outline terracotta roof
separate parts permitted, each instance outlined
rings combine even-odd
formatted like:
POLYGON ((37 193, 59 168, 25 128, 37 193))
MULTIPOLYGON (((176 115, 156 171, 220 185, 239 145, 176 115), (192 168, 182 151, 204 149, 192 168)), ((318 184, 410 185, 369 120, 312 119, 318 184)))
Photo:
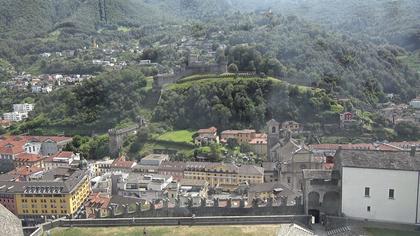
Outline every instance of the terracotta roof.
POLYGON ((69 151, 61 151, 55 156, 58 157, 67 158, 71 158, 74 154, 73 152, 69 151))
POLYGON ((114 160, 115 161, 111 164, 111 168, 125 168, 129 169, 133 167, 137 163, 133 161, 126 161, 124 156, 122 156, 118 158, 114 160))
POLYGON ((28 167, 30 166, 22 166, 20 167, 15 168, 17 169, 10 171, 12 172, 6 173, 12 175, 13 175, 17 177, 23 177, 36 173, 43 171, 43 169, 39 167, 34 166, 28 167))
POLYGON ((16 136, 10 135, 12 136, 0 136, 0 153, 14 155, 20 153, 25 152, 24 147, 25 144, 29 142, 44 142, 48 140, 51 140, 55 142, 69 141, 73 139, 71 137, 57 136, 16 136))
POLYGON ((198 133, 213 133, 217 132, 217 128, 213 127, 209 127, 211 128, 203 129, 198 130, 197 134, 198 133))
POLYGON ((15 155, 20 153, 24 152, 23 146, 25 143, 20 141, 18 142, 12 143, 8 143, 2 144, 0 141, 0 153, 5 154, 15 155))
POLYGON ((36 154, 24 153, 20 153, 16 156, 15 161, 20 162, 35 162, 39 161, 43 159, 40 155, 36 154))
POLYGON ((107 209, 110 203, 111 199, 112 198, 108 195, 101 195, 101 193, 91 193, 89 197, 87 202, 85 204, 86 207, 98 207, 103 209, 107 209))

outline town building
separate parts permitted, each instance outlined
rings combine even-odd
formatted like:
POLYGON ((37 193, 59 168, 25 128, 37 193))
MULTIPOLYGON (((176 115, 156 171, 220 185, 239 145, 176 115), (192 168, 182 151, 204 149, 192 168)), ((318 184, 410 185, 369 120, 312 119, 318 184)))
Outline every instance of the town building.
POLYGON ((114 161, 114 160, 107 158, 109 159, 107 159, 96 161, 93 164, 93 171, 95 176, 100 176, 106 173, 107 173, 111 172, 111 166, 114 161))
POLYGON ((348 129, 355 126, 356 124, 356 126, 361 124, 361 122, 356 119, 356 114, 355 114, 351 112, 345 112, 340 114, 340 122, 339 124, 341 129, 348 129))
POLYGON ((178 181, 183 179, 184 177, 184 171, 186 167, 187 163, 186 162, 172 161, 166 161, 162 163, 161 164, 158 169, 158 173, 161 175, 165 175, 172 176, 174 180, 176 180, 178 181))
POLYGON ((281 124, 281 129, 285 130, 289 130, 290 132, 294 134, 301 133, 303 130, 303 125, 295 121, 286 121, 281 124))
POLYGON ((160 166, 162 162, 167 161, 169 161, 169 155, 165 154, 150 154, 140 160, 140 165, 151 166, 160 166))
POLYGON ((295 191, 302 190, 303 186, 303 182, 302 169, 322 169, 325 161, 325 157, 316 155, 303 143, 292 138, 290 130, 285 130, 281 128, 280 123, 274 120, 270 120, 267 124, 268 130, 268 139, 267 148, 269 151, 268 157, 269 161, 275 163, 279 170, 279 182, 295 191))
POLYGON ((91 193, 87 201, 84 205, 86 213, 86 218, 94 219, 95 218, 104 218, 109 216, 110 212, 108 208, 110 205, 111 200, 111 196, 109 194, 95 193, 91 193))
POLYGON ((164 190, 173 180, 171 176, 153 175, 146 175, 134 173, 124 173, 116 173, 111 176, 112 184, 112 195, 117 195, 125 197, 130 197, 146 199, 150 200, 159 199, 163 198, 164 190))
POLYGON ((208 187, 208 182, 204 180, 198 180, 184 179, 179 182, 179 186, 177 194, 177 200, 179 205, 182 206, 188 206, 190 201, 191 202, 193 207, 197 207, 201 205, 201 201, 203 201, 203 199, 207 199, 208 187))
POLYGON ((17 181, 29 181, 31 177, 32 176, 41 174, 44 170, 42 168, 35 166, 20 166, 15 169, 5 174, 1 175, 0 176, 0 180, 17 181))
POLYGON ((267 155, 267 135, 264 133, 257 133, 255 137, 255 138, 248 142, 249 146, 250 144, 251 150, 252 152, 260 156, 266 157, 267 155))
POLYGON ((0 196, 9 198, 15 205, 14 211, 16 215, 27 220, 32 219, 50 218, 67 217, 73 217, 83 204, 85 200, 90 194, 90 185, 88 176, 86 171, 66 168, 56 168, 31 177, 29 181, 19 181, 15 182, 5 181, 0 181, 0 196))
POLYGON ((195 144, 198 145, 207 145, 213 143, 219 143, 219 137, 217 134, 217 128, 213 127, 211 127, 207 129, 201 129, 197 131, 197 136, 194 140, 195 144))
POLYGON ((15 167, 27 166, 31 167, 33 166, 38 167, 40 168, 44 166, 44 158, 42 157, 38 154, 32 154, 24 152, 25 153, 21 153, 17 154, 13 162, 15 167))
POLYGON ((4 120, 8 120, 16 122, 19 122, 28 118, 28 113, 26 112, 6 112, 8 113, 3 113, 3 118, 4 120))
POLYGON ((80 162, 80 158, 79 154, 76 154, 72 152, 66 151, 60 151, 60 152, 53 156, 48 157, 44 159, 43 164, 44 162, 44 167, 46 170, 50 170, 55 168, 60 167, 68 168, 73 167, 77 168, 79 166, 80 162))
POLYGON ((341 210, 344 215, 351 218, 400 223, 407 224, 416 224, 420 223, 419 214, 420 210, 418 189, 420 185, 420 157, 414 146, 411 151, 407 152, 352 150, 339 150, 336 154, 336 165, 341 174, 342 195, 341 204, 341 210))
POLYGON ((237 144, 247 143, 251 142, 251 140, 255 139, 257 134, 256 130, 249 129, 246 129, 242 130, 226 130, 221 133, 221 142, 225 143, 230 139, 234 139, 239 143, 237 144))
POLYGON ((134 161, 127 161, 125 156, 120 156, 112 162, 111 167, 111 171, 113 172, 117 171, 128 172, 132 172, 134 167, 138 164, 134 161))
POLYGON ((264 182, 264 168, 251 165, 245 165, 237 166, 233 164, 227 163, 194 162, 188 162, 184 171, 184 179, 202 180, 206 180, 209 184, 209 186, 223 189, 228 190, 232 190, 236 188, 240 183, 257 184, 264 182))
POLYGON ((14 112, 18 112, 27 113, 33 110, 34 109, 34 105, 32 104, 25 103, 23 104, 13 104, 13 110, 14 112))
POLYGON ((287 197, 288 200, 293 201, 296 197, 300 195, 300 194, 291 190, 285 186, 278 182, 272 182, 268 183, 265 183, 253 185, 249 186, 249 188, 247 192, 248 202, 252 202, 253 200, 260 199, 264 201, 270 198, 273 198, 278 199, 282 197, 287 197))
POLYGON ((416 109, 420 109, 420 97, 416 97, 415 99, 411 100, 409 104, 411 108, 416 109))

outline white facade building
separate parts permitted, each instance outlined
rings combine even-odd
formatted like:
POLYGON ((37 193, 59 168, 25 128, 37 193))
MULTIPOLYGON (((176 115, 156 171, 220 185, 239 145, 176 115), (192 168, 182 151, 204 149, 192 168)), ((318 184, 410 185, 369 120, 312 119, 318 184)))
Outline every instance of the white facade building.
POLYGON ((27 113, 33 110, 34 107, 33 104, 25 103, 23 104, 13 104, 13 111, 16 112, 27 113))
POLYGON ((416 98, 410 101, 410 106, 415 109, 420 109, 420 98, 416 98))
POLYGON ((420 180, 420 155, 416 154, 414 148, 409 152, 395 152, 356 150, 340 150, 339 158, 341 159, 342 196, 341 205, 342 213, 347 217, 365 220, 391 222, 407 224, 416 224, 420 223, 420 200, 419 196, 420 180))
POLYGON ((21 121, 29 117, 27 112, 10 112, 8 113, 3 113, 3 118, 4 120, 17 121, 15 122, 21 121))

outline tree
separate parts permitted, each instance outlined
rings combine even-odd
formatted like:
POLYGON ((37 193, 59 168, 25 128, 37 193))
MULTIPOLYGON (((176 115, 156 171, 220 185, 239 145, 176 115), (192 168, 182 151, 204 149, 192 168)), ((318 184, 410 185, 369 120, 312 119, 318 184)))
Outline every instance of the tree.
POLYGON ((228 138, 227 140, 227 144, 228 148, 233 149, 238 146, 238 143, 236 139, 232 138, 228 138))
POLYGON ((215 162, 217 162, 221 160, 221 151, 218 145, 213 143, 213 144, 210 145, 210 154, 209 152, 210 161, 215 162))
POLYGON ((243 153, 248 153, 252 151, 250 144, 246 143, 241 143, 240 146, 240 151, 243 153))
POLYGON ((237 65, 235 63, 231 63, 228 67, 228 72, 231 73, 236 73, 234 74, 238 73, 239 70, 237 65))
POLYGON ((398 138, 398 139, 403 140, 408 140, 412 141, 417 140, 420 138, 420 130, 418 126, 415 123, 411 122, 400 122, 402 123, 398 123, 395 127, 395 131, 397 132, 398 138))

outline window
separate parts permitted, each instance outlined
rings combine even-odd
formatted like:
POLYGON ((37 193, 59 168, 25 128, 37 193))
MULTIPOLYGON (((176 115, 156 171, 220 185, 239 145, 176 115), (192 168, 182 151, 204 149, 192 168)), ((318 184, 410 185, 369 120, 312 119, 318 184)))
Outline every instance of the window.
POLYGON ((365 197, 370 197, 370 188, 369 187, 365 187, 365 197))
POLYGON ((272 127, 272 133, 276 133, 276 127, 272 127))
POLYGON ((291 183, 291 178, 289 177, 287 177, 287 183, 291 184, 289 183, 291 183))
POLYGON ((394 191, 395 193, 394 189, 389 189, 389 199, 394 199, 394 191))
POLYGON ((370 212, 371 211, 371 207, 369 206, 367 206, 367 211, 370 212))

